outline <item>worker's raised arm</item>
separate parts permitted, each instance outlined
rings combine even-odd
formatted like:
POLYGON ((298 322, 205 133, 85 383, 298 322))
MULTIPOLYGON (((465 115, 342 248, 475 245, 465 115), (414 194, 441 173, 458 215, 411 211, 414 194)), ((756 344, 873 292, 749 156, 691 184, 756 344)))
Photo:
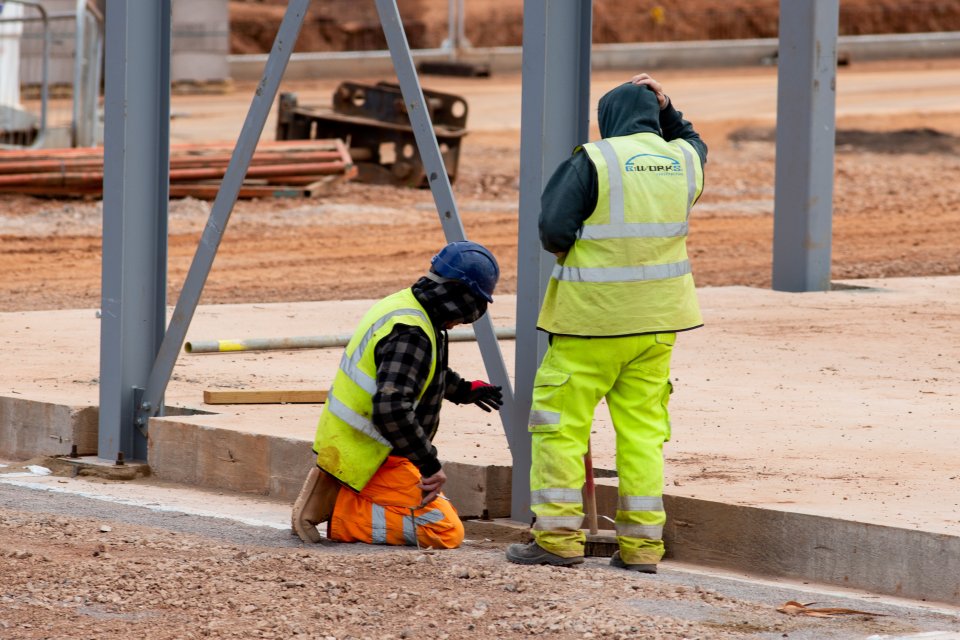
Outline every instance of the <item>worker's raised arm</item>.
POLYGON ((656 94, 660 109, 660 128, 664 139, 670 141, 679 138, 685 140, 692 145, 700 157, 702 164, 706 164, 707 158, 707 147, 691 123, 683 118, 682 113, 676 110, 671 100, 664 92, 662 84, 644 72, 631 77, 631 83, 636 85, 647 86, 656 94))
POLYGON ((541 197, 541 211, 539 217, 539 232, 541 244, 546 251, 556 254, 566 253, 576 240, 583 223, 592 213, 596 205, 598 192, 596 172, 589 160, 586 153, 579 151, 559 165, 548 182, 541 197))
POLYGON ((680 138, 687 141, 697 152, 703 164, 707 163, 707 147, 691 123, 682 117, 682 113, 676 110, 671 101, 660 113, 660 124, 664 139, 668 141, 680 138))

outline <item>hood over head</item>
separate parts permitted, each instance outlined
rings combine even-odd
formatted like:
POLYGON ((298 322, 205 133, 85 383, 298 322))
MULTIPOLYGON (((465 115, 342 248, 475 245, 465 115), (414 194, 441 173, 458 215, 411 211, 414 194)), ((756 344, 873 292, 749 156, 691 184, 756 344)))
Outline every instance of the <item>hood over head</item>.
POLYGON ((465 284, 457 280, 438 279, 438 281, 425 276, 417 280, 411 288, 415 296, 427 312, 435 326, 442 329, 449 323, 462 324, 471 324, 483 316, 487 309, 487 301, 476 294, 465 284))
POLYGON ((628 82, 617 87, 605 94, 600 100, 598 106, 598 121, 601 138, 606 138, 624 136, 644 132, 661 133, 659 121, 660 115, 660 107, 655 92, 645 85, 635 85, 628 82))

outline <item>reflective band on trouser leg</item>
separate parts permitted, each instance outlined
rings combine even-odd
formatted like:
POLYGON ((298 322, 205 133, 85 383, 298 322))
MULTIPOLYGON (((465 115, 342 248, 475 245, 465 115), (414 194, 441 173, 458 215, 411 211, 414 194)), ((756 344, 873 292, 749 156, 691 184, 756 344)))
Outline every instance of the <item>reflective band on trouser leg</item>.
POLYGON ((421 526, 432 524, 442 521, 445 517, 443 512, 438 509, 428 509, 420 515, 412 516, 408 516, 403 519, 403 531, 405 543, 411 546, 417 546, 417 532, 421 526))
MULTIPOLYGON (((582 495, 580 490, 567 488, 545 488, 531 491, 531 506, 537 515, 537 519, 534 528, 534 534, 537 538, 537 532, 542 532, 541 537, 552 547, 558 544, 550 540, 561 530, 576 532, 578 539, 583 518, 582 507, 582 495), (577 512, 572 515, 555 515, 563 513, 577 512)), ((582 551, 578 544, 575 555, 582 555, 582 551)), ((561 533, 561 538, 566 536, 561 533)))
POLYGON ((462 543, 464 536, 463 526, 451 502, 442 495, 430 503, 414 511, 415 524, 409 508, 420 503, 421 492, 417 485, 420 475, 415 466, 404 458, 389 456, 360 494, 346 487, 340 489, 329 527, 329 539, 342 542, 364 542, 374 544, 403 545, 416 546, 418 538, 422 547, 443 548, 456 548, 462 543))
POLYGON ((387 529, 386 512, 383 506, 371 503, 370 507, 371 511, 371 544, 387 544, 387 529))
POLYGON ((621 496, 615 522, 615 528, 624 561, 633 564, 657 564, 664 552, 662 538, 665 515, 663 508, 662 498, 651 496, 621 496))
POLYGON ((673 334, 653 334, 628 338, 635 343, 629 351, 641 354, 624 369, 607 398, 617 437, 617 464, 620 494, 615 524, 622 559, 628 564, 657 564, 664 554, 662 532, 666 519, 662 500, 663 482, 663 464, 662 447, 669 434, 667 403, 669 395, 669 366, 672 349, 673 334))
POLYGON ((615 368, 596 359, 593 353, 595 344, 592 340, 555 335, 535 378, 529 426, 532 438, 531 481, 531 509, 537 517, 532 534, 538 545, 550 552, 563 557, 583 556, 585 536, 581 528, 584 514, 581 493, 584 482, 583 457, 586 451, 595 405, 615 378, 615 368))

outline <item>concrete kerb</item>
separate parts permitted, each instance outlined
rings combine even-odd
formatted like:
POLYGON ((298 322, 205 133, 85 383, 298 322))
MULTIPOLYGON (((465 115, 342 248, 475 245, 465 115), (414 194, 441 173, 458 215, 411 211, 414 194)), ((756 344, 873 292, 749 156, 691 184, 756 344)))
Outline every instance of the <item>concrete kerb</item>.
MULTIPOLYGON (((669 518, 664 533, 669 559, 767 577, 796 579, 933 602, 960 604, 960 537, 763 508, 743 506, 679 496, 664 495, 669 518)), ((309 441, 190 423, 179 417, 151 419, 148 472, 159 479, 208 488, 263 495, 292 503, 313 462, 309 441)), ((466 520, 467 535, 505 542, 528 540, 528 525, 507 520, 510 509, 510 466, 447 462, 447 494, 466 520)), ((18 400, 16 414, 35 417, 19 425, 35 424, 36 416, 53 416, 54 431, 69 431, 79 420, 81 437, 90 440, 90 416, 97 408, 72 409, 28 400, 18 400)), ((57 474, 76 475, 62 448, 70 444, 69 436, 47 443, 42 437, 10 439, 11 426, 6 422, 0 446, 7 454, 34 445, 45 447, 45 455, 62 457, 46 460, 57 474)), ((618 496, 615 479, 597 479, 598 514, 614 518, 618 496)), ((93 471, 93 475, 111 480, 128 478, 93 471)), ((20 427, 17 433, 35 433, 37 429, 20 427)), ((10 407, 10 398, 0 398, 0 406, 10 407)))
POLYGON ((75 445, 78 455, 96 454, 98 444, 98 408, 61 404, 8 396, 0 398, 0 448, 6 455, 19 459, 25 459, 40 455, 53 456, 69 455, 75 445))
MULTIPOLYGON (((736 287, 702 290, 702 303, 713 321, 676 353, 682 378, 670 465, 675 481, 668 486, 668 523, 665 534, 673 559, 768 576, 787 577, 957 605, 960 550, 954 516, 956 424, 956 384, 955 323, 960 277, 855 282, 872 288, 822 294, 787 294, 736 287), (775 478, 763 466, 775 462, 786 483, 760 492, 764 483, 775 478), (848 504, 837 483, 866 486, 848 504), (937 508, 926 508, 922 495, 938 495, 937 508), (911 363, 911 377, 893 373, 905 362, 911 363), (696 481, 707 466, 710 482, 696 481)), ((20 459, 69 454, 72 444, 81 443, 79 454, 92 453, 96 444, 96 351, 97 319, 89 310, 3 314, 0 335, 8 359, 19 364, 0 373, 0 453, 20 459)), ((149 461, 154 477, 196 486, 260 495, 291 504, 313 460, 310 451, 318 409, 317 405, 246 406, 217 408, 218 414, 168 416, 151 420, 149 461)), ((450 406, 438 442, 450 475, 449 495, 465 517, 499 518, 508 515, 509 456, 495 420, 471 407, 450 406)), ((338 350, 322 350, 269 356, 245 353, 183 357, 167 394, 167 403, 200 408, 204 387, 235 389, 258 384, 280 388, 323 387, 340 362, 338 350)), ((368 301, 209 306, 198 309, 194 335, 303 335, 305 326, 329 332, 347 332, 369 305, 368 301)), ((451 344, 451 359, 464 374, 483 371, 475 344, 451 344)), ((599 411, 595 461, 606 467, 612 462, 609 417, 599 411)), ((598 480, 599 512, 612 517, 616 500, 615 478, 598 480)), ((508 299, 494 322, 515 324, 508 299)), ((509 536, 523 536, 525 525, 511 527, 509 536)), ((503 344, 509 362, 513 343, 503 344)), ((477 523, 492 533, 499 527, 477 523)))
MULTIPOLYGON (((169 417, 151 419, 149 426, 148 460, 152 473, 159 479, 190 485, 264 495, 292 503, 296 498, 306 475, 315 463, 311 441, 296 437, 284 437, 250 431, 238 431, 228 426, 213 426, 202 419, 169 417)), ((446 460, 444 464, 449 479, 445 491, 463 518, 495 518, 508 516, 510 512, 510 467, 502 465, 478 465, 446 460)))
MULTIPOLYGON (((921 600, 960 604, 960 537, 764 508, 743 506, 666 494, 667 524, 664 533, 669 559, 768 577, 796 579, 921 600)), ((258 494, 292 502, 313 463, 309 441, 186 423, 171 417, 150 421, 150 469, 158 478, 193 485, 258 494)), ((510 522, 510 466, 444 462, 449 479, 445 491, 464 519, 477 519, 467 524, 468 534, 500 541, 522 541, 528 538, 527 524, 510 522)), ((597 514, 614 519, 618 501, 616 479, 597 479, 597 514)))

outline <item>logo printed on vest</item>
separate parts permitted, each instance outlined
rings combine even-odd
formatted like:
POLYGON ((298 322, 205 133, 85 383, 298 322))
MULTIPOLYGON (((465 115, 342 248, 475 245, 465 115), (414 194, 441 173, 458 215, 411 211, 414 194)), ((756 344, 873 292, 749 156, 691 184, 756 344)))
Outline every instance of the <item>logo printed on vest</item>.
POLYGON ((675 159, 664 156, 652 154, 639 154, 630 158, 625 162, 624 167, 625 172, 641 172, 650 173, 658 175, 677 176, 682 175, 683 169, 680 161, 675 159))

